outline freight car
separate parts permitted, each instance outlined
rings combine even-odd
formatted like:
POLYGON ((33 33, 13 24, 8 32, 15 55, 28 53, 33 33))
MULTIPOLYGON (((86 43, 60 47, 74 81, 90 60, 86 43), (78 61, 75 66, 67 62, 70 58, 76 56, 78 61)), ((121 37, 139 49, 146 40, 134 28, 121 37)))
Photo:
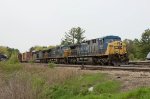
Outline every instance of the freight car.
POLYGON ((33 58, 33 52, 24 52, 26 53, 19 54, 18 58, 20 58, 18 59, 22 61, 20 62, 30 62, 33 58))
POLYGON ((51 62, 67 64, 90 64, 107 65, 115 65, 128 64, 129 59, 128 59, 126 47, 126 44, 122 42, 120 37, 118 36, 105 36, 105 37, 88 40, 79 44, 75 44, 67 46, 58 46, 54 48, 47 50, 42 51, 34 52, 32 56, 35 56, 32 58, 36 61, 43 62, 51 62))

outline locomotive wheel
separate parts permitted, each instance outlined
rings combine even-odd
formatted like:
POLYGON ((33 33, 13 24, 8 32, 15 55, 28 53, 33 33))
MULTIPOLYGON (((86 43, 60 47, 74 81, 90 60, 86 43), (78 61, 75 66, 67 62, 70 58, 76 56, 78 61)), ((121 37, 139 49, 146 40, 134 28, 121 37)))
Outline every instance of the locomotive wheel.
POLYGON ((103 59, 99 59, 98 62, 100 65, 104 65, 104 60, 103 59))
POLYGON ((121 64, 121 63, 117 61, 114 61, 112 62, 113 66, 120 66, 121 64))
POLYGON ((77 59, 75 58, 73 58, 72 61, 73 64, 77 64, 77 59))
POLYGON ((93 65, 97 65, 98 63, 98 59, 96 58, 92 58, 92 63, 93 65))
POLYGON ((129 63, 129 61, 123 61, 122 64, 124 65, 128 65, 129 63))

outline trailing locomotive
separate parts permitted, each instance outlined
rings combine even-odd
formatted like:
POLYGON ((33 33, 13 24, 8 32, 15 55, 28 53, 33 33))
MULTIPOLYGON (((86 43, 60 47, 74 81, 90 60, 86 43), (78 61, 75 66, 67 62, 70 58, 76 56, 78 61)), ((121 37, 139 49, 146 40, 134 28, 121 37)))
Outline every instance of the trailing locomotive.
MULTIPOLYGON (((30 58, 36 62, 40 62, 44 63, 51 62, 62 64, 87 64, 104 65, 113 65, 117 66, 123 64, 128 64, 129 59, 128 59, 126 47, 126 44, 122 42, 120 37, 118 36, 105 36, 105 37, 88 40, 80 44, 76 44, 67 46, 58 46, 54 48, 47 50, 39 51, 30 53, 31 57, 30 55, 30 58)), ((28 55, 25 56, 27 56, 29 57, 28 55)), ((23 55, 22 56, 23 58, 23 55)))

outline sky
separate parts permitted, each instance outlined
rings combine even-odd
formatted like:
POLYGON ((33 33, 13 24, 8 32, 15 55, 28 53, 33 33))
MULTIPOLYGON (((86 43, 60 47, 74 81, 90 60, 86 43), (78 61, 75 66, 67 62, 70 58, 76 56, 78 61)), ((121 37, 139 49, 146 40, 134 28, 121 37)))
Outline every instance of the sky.
POLYGON ((136 38, 140 39, 141 35, 146 29, 150 28, 150 0, 0 0, 0 46, 8 46, 12 48, 18 48, 21 52, 28 51, 30 47, 37 45, 45 46, 52 45, 56 45, 60 44, 61 40, 66 32, 73 27, 80 27, 86 30, 85 35, 86 39, 90 39, 102 37, 108 35, 115 35, 119 36, 123 39, 132 39, 136 38))

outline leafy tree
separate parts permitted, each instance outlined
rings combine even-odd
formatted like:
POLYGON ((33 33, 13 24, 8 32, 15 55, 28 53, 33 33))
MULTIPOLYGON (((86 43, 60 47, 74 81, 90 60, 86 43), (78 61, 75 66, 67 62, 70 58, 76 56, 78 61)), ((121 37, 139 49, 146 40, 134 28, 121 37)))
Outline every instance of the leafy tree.
POLYGON ((85 36, 84 38, 83 33, 86 31, 84 30, 79 27, 76 28, 72 28, 71 31, 70 29, 68 33, 65 33, 65 37, 62 39, 61 44, 62 45, 68 45, 78 43, 80 43, 84 40, 85 36))
POLYGON ((122 42, 125 42, 127 46, 127 50, 129 58, 133 60, 135 56, 135 51, 134 46, 135 48, 134 43, 134 41, 129 39, 126 39, 122 42))
POLYGON ((150 52, 150 30, 149 29, 145 30, 145 31, 142 35, 140 40, 136 39, 132 41, 132 40, 125 39, 124 41, 127 45, 128 55, 129 53, 129 58, 131 59, 135 58, 133 59, 137 58, 135 59, 141 59, 139 60, 143 59, 141 60, 145 59, 146 55, 147 57, 148 52, 150 52))
MULTIPOLYGON (((63 39, 62 38, 61 45, 69 45, 73 44, 75 38, 73 33, 68 32, 68 34, 66 31, 65 36, 63 39)), ((71 30, 70 29, 70 31, 71 31, 71 30)))
POLYGON ((145 30, 145 31, 142 35, 142 37, 139 44, 140 52, 141 56, 140 54, 141 58, 145 58, 148 53, 149 51, 150 53, 150 29, 149 29, 145 30))
POLYGON ((39 51, 44 49, 48 47, 42 46, 35 46, 30 48, 30 52, 35 51, 39 51))
POLYGON ((7 47, 3 46, 0 46, 0 54, 4 54, 7 55, 8 59, 12 54, 12 53, 17 52, 15 53, 19 53, 19 50, 17 49, 7 47))
POLYGON ((61 44, 62 45, 71 45, 72 43, 66 38, 64 39, 62 39, 61 44))
POLYGON ((56 47, 55 46, 51 46, 51 45, 46 48, 49 49, 56 47))
POLYGON ((53 48, 55 46, 47 46, 49 47, 45 46, 33 46, 35 47, 31 47, 29 50, 30 52, 34 51, 47 50, 53 48))
POLYGON ((69 43, 74 44, 75 44, 75 40, 76 32, 76 28, 71 28, 73 29, 69 30, 68 34, 67 32, 65 36, 66 40, 68 40, 69 43))
POLYGON ((0 54, 8 54, 8 48, 3 46, 0 46, 0 54))
POLYGON ((85 30, 84 30, 79 27, 77 27, 76 30, 76 37, 75 37, 77 41, 77 44, 81 43, 85 38, 83 35, 85 32, 85 30))
POLYGON ((134 43, 133 41, 129 39, 126 39, 122 42, 125 42, 127 46, 128 55, 129 54, 134 53, 134 49, 133 51, 134 47, 133 49, 134 45, 133 47, 134 43))
POLYGON ((134 57, 137 59, 141 59, 141 55, 140 51, 141 49, 139 45, 140 45, 140 41, 138 39, 134 39, 133 42, 133 46, 132 50, 134 50, 134 57))

